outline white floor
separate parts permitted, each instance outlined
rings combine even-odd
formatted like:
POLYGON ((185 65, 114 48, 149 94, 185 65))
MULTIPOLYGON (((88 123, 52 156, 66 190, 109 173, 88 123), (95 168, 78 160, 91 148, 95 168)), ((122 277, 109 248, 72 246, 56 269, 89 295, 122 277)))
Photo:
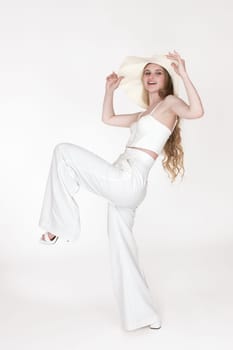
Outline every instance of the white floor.
POLYGON ((62 350, 85 349, 158 349, 213 349, 233 349, 233 321, 232 240, 217 243, 212 245, 202 242, 177 244, 170 247, 164 246, 159 241, 155 249, 140 247, 141 257, 149 286, 162 318, 162 329, 152 330, 146 327, 135 331, 125 331, 121 328, 119 316, 112 289, 109 260, 106 241, 105 253, 94 248, 87 250, 84 241, 70 245, 62 243, 49 247, 35 243, 34 254, 21 256, 16 259, 2 258, 0 270, 1 275, 0 350, 28 350, 51 349, 62 350))

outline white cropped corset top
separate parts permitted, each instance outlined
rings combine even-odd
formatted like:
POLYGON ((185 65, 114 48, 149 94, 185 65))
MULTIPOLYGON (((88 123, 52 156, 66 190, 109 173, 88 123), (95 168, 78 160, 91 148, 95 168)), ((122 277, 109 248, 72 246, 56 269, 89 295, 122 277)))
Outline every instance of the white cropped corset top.
MULTIPOLYGON (((172 130, 171 130, 165 125, 153 116, 149 114, 140 118, 135 122, 131 124, 130 129, 131 134, 126 145, 127 148, 129 146, 143 148, 156 152, 158 154, 160 154, 166 142, 176 126, 177 120, 172 130)), ((158 105, 157 103, 156 109, 158 105)))

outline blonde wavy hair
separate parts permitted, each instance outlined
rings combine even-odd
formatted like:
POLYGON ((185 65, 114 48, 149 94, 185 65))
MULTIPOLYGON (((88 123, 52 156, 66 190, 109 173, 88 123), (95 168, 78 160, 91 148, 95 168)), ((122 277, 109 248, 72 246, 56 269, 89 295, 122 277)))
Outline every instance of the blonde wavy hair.
MULTIPOLYGON (((162 165, 164 169, 167 173, 172 183, 174 182, 179 173, 180 173, 183 179, 184 174, 185 170, 184 165, 184 155, 183 148, 181 143, 182 141, 180 123, 180 118, 177 114, 178 121, 172 133, 164 146, 162 153, 165 156, 162 160, 162 165)), ((159 90, 159 96, 163 99, 168 95, 172 94, 173 96, 174 91, 172 79, 169 73, 164 67, 160 66, 163 70, 165 74, 165 84, 164 88, 159 90)), ((149 95, 147 91, 143 88, 143 95, 142 97, 145 104, 149 107, 149 95)), ((149 63, 143 69, 141 80, 145 69, 149 63)))

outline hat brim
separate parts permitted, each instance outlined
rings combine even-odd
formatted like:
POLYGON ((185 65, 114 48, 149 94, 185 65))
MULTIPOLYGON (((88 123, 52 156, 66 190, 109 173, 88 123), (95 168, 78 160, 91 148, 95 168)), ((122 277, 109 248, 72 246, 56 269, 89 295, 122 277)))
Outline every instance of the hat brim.
POLYGON ((120 83, 119 87, 122 87, 125 91, 129 98, 133 100, 136 104, 143 108, 147 108, 148 107, 143 99, 143 94, 144 90, 142 81, 141 80, 143 69, 147 63, 154 63, 159 65, 166 69, 170 75, 173 83, 174 95, 178 96, 179 82, 180 78, 171 65, 172 62, 177 63, 175 60, 169 59, 164 55, 154 55, 151 57, 147 57, 127 56, 123 62, 120 66, 118 70, 118 76, 124 76, 120 83))

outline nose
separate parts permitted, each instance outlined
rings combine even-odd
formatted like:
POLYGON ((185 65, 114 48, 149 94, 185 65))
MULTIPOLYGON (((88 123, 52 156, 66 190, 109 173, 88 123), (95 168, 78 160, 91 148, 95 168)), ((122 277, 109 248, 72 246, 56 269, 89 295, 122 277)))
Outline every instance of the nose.
POLYGON ((154 80, 156 75, 154 73, 150 73, 149 78, 149 79, 153 79, 154 80))

